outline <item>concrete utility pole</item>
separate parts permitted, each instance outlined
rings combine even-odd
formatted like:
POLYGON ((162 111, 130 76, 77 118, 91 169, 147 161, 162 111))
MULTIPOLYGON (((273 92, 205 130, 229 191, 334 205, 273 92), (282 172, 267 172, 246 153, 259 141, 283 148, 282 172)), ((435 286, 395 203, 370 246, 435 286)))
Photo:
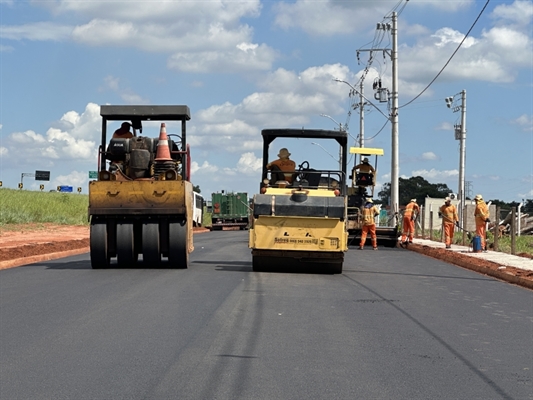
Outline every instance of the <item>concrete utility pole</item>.
POLYGON ((458 211, 459 220, 462 221, 462 215, 466 200, 465 191, 465 170, 466 148, 466 90, 460 91, 461 97, 461 106, 453 106, 455 95, 447 98, 445 100, 449 109, 451 107, 453 112, 461 111, 461 121, 460 125, 454 125, 455 139, 460 141, 459 171, 458 196, 460 203, 458 211))
POLYGON ((395 225, 397 224, 398 220, 397 212, 399 211, 399 149, 398 114, 398 70, 397 39, 397 13, 393 11, 392 20, 392 29, 391 33, 392 39, 392 50, 391 54, 392 64, 392 97, 391 120, 392 140, 391 149, 392 153, 391 158, 391 210, 394 216, 393 220, 395 225))
MULTIPOLYGON (((365 104, 364 97, 364 80, 361 80, 360 87, 359 95, 360 95, 359 109, 360 115, 360 124, 359 147, 364 147, 364 108, 365 104)), ((363 156, 361 154, 360 156, 360 162, 362 162, 362 160, 363 156)), ((356 159, 354 156, 354 166, 356 166, 356 159)))
POLYGON ((461 206, 460 208, 459 215, 460 220, 462 220, 462 211, 465 206, 465 176, 466 142, 466 90, 461 90, 461 99, 462 103, 461 108, 461 117, 460 140, 460 155, 459 178, 459 183, 458 194, 461 206))

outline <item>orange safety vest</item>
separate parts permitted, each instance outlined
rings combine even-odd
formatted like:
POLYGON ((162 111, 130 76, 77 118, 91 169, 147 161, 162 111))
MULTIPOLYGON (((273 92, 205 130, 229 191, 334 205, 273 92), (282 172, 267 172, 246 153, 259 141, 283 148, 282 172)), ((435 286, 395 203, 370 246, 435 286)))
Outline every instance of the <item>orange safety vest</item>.
POLYGON ((420 209, 417 203, 413 202, 410 202, 406 207, 404 211, 404 217, 411 217, 415 211, 418 215, 420 209))
POLYGON ((445 204, 440 207, 439 211, 441 212, 443 219, 443 223, 453 223, 459 220, 456 208, 452 203, 448 206, 445 204))
POLYGON ((375 225, 375 221, 374 220, 375 216, 379 215, 379 211, 377 210, 376 206, 369 207, 371 208, 364 207, 362 211, 363 225, 375 225))
POLYGON ((368 163, 361 163, 355 167, 354 168, 354 169, 359 170, 360 173, 374 173, 374 168, 368 163))
POLYGON ((483 222, 490 216, 488 207, 485 202, 482 200, 476 203, 476 207, 474 213, 474 214, 476 221, 483 222))
POLYGON ((292 183, 293 174, 295 173, 296 164, 293 160, 287 159, 278 159, 276 160, 271 162, 270 165, 274 165, 278 166, 281 171, 284 172, 285 180, 286 180, 290 183, 292 183))

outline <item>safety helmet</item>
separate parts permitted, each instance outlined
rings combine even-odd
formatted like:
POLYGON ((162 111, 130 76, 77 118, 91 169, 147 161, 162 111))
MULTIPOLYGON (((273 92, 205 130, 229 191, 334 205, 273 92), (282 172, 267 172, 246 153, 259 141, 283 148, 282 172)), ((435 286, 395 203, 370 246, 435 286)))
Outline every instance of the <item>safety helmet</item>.
POLYGON ((451 200, 451 198, 450 197, 446 197, 445 200, 445 202, 450 202, 451 200))
POLYGON ((121 128, 125 129, 129 129, 131 127, 131 123, 127 122, 123 122, 121 125, 121 128))
POLYGON ((415 204, 417 200, 415 199, 417 198, 414 198, 409 201, 411 202, 415 202, 415 204))
POLYGON ((367 198, 366 201, 370 203, 373 203, 373 199, 371 198, 367 198))
POLYGON ((281 148, 279 152, 278 157, 287 157, 291 155, 291 154, 288 150, 287 148, 281 148))
POLYGON ((481 194, 477 194, 474 199, 475 200, 483 200, 482 196, 481 194))
POLYGON ((369 162, 368 158, 366 157, 364 157, 363 160, 364 164, 365 163, 369 162))

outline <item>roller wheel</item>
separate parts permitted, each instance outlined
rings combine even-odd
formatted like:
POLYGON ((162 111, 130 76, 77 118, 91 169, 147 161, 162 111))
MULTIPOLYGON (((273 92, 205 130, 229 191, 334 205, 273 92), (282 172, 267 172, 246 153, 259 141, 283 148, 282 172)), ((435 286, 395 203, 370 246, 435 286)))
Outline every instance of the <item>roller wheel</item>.
POLYGON ((271 269, 269 267, 270 263, 268 257, 258 256, 252 256, 252 270, 255 272, 267 272, 271 269))
POLYGON ((161 259, 160 242, 159 227, 158 223, 149 222, 145 222, 142 226, 142 243, 143 261, 146 266, 157 268, 160 264, 161 259))
POLYGON ((168 260, 170 268, 177 268, 184 269, 188 268, 189 259, 188 244, 187 224, 185 220, 175 221, 177 220, 169 222, 169 245, 168 260))
POLYGON ((108 255, 108 242, 106 221, 100 221, 97 219, 92 219, 90 229, 90 249, 91 265, 93 269, 101 269, 109 267, 110 259, 108 255))
POLYGON ((125 222, 123 223, 117 223, 117 261, 120 267, 130 266, 137 261, 137 256, 135 252, 134 245, 134 233, 133 224, 125 222))
POLYGON ((341 274, 343 269, 343 263, 329 263, 330 267, 329 269, 331 274, 341 274))

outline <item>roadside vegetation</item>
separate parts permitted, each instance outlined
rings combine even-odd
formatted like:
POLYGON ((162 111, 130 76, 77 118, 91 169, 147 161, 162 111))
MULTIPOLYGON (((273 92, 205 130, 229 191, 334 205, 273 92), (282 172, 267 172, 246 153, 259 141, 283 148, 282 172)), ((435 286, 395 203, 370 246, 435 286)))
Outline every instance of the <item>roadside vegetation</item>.
POLYGON ((87 211, 88 209, 88 196, 82 194, 17 190, 4 188, 0 190, 0 227, 8 229, 12 226, 24 224, 46 224, 69 225, 88 225, 87 211))
MULTIPOLYGON (((525 253, 533 256, 533 235, 522 235, 515 237, 515 254, 525 253)), ((509 235, 505 235, 498 239, 498 251, 505 253, 511 254, 511 238, 509 235)), ((463 245, 463 236, 462 232, 456 232, 454 235, 453 244, 459 245, 463 245)), ((432 240, 437 242, 442 241, 442 230, 433 230, 432 240)), ((490 251, 494 242, 494 237, 492 232, 487 232, 487 244, 490 251)), ((465 242, 465 246, 472 246, 471 241, 466 236, 465 242)), ((429 240, 429 232, 425 232, 425 238, 429 240)))

